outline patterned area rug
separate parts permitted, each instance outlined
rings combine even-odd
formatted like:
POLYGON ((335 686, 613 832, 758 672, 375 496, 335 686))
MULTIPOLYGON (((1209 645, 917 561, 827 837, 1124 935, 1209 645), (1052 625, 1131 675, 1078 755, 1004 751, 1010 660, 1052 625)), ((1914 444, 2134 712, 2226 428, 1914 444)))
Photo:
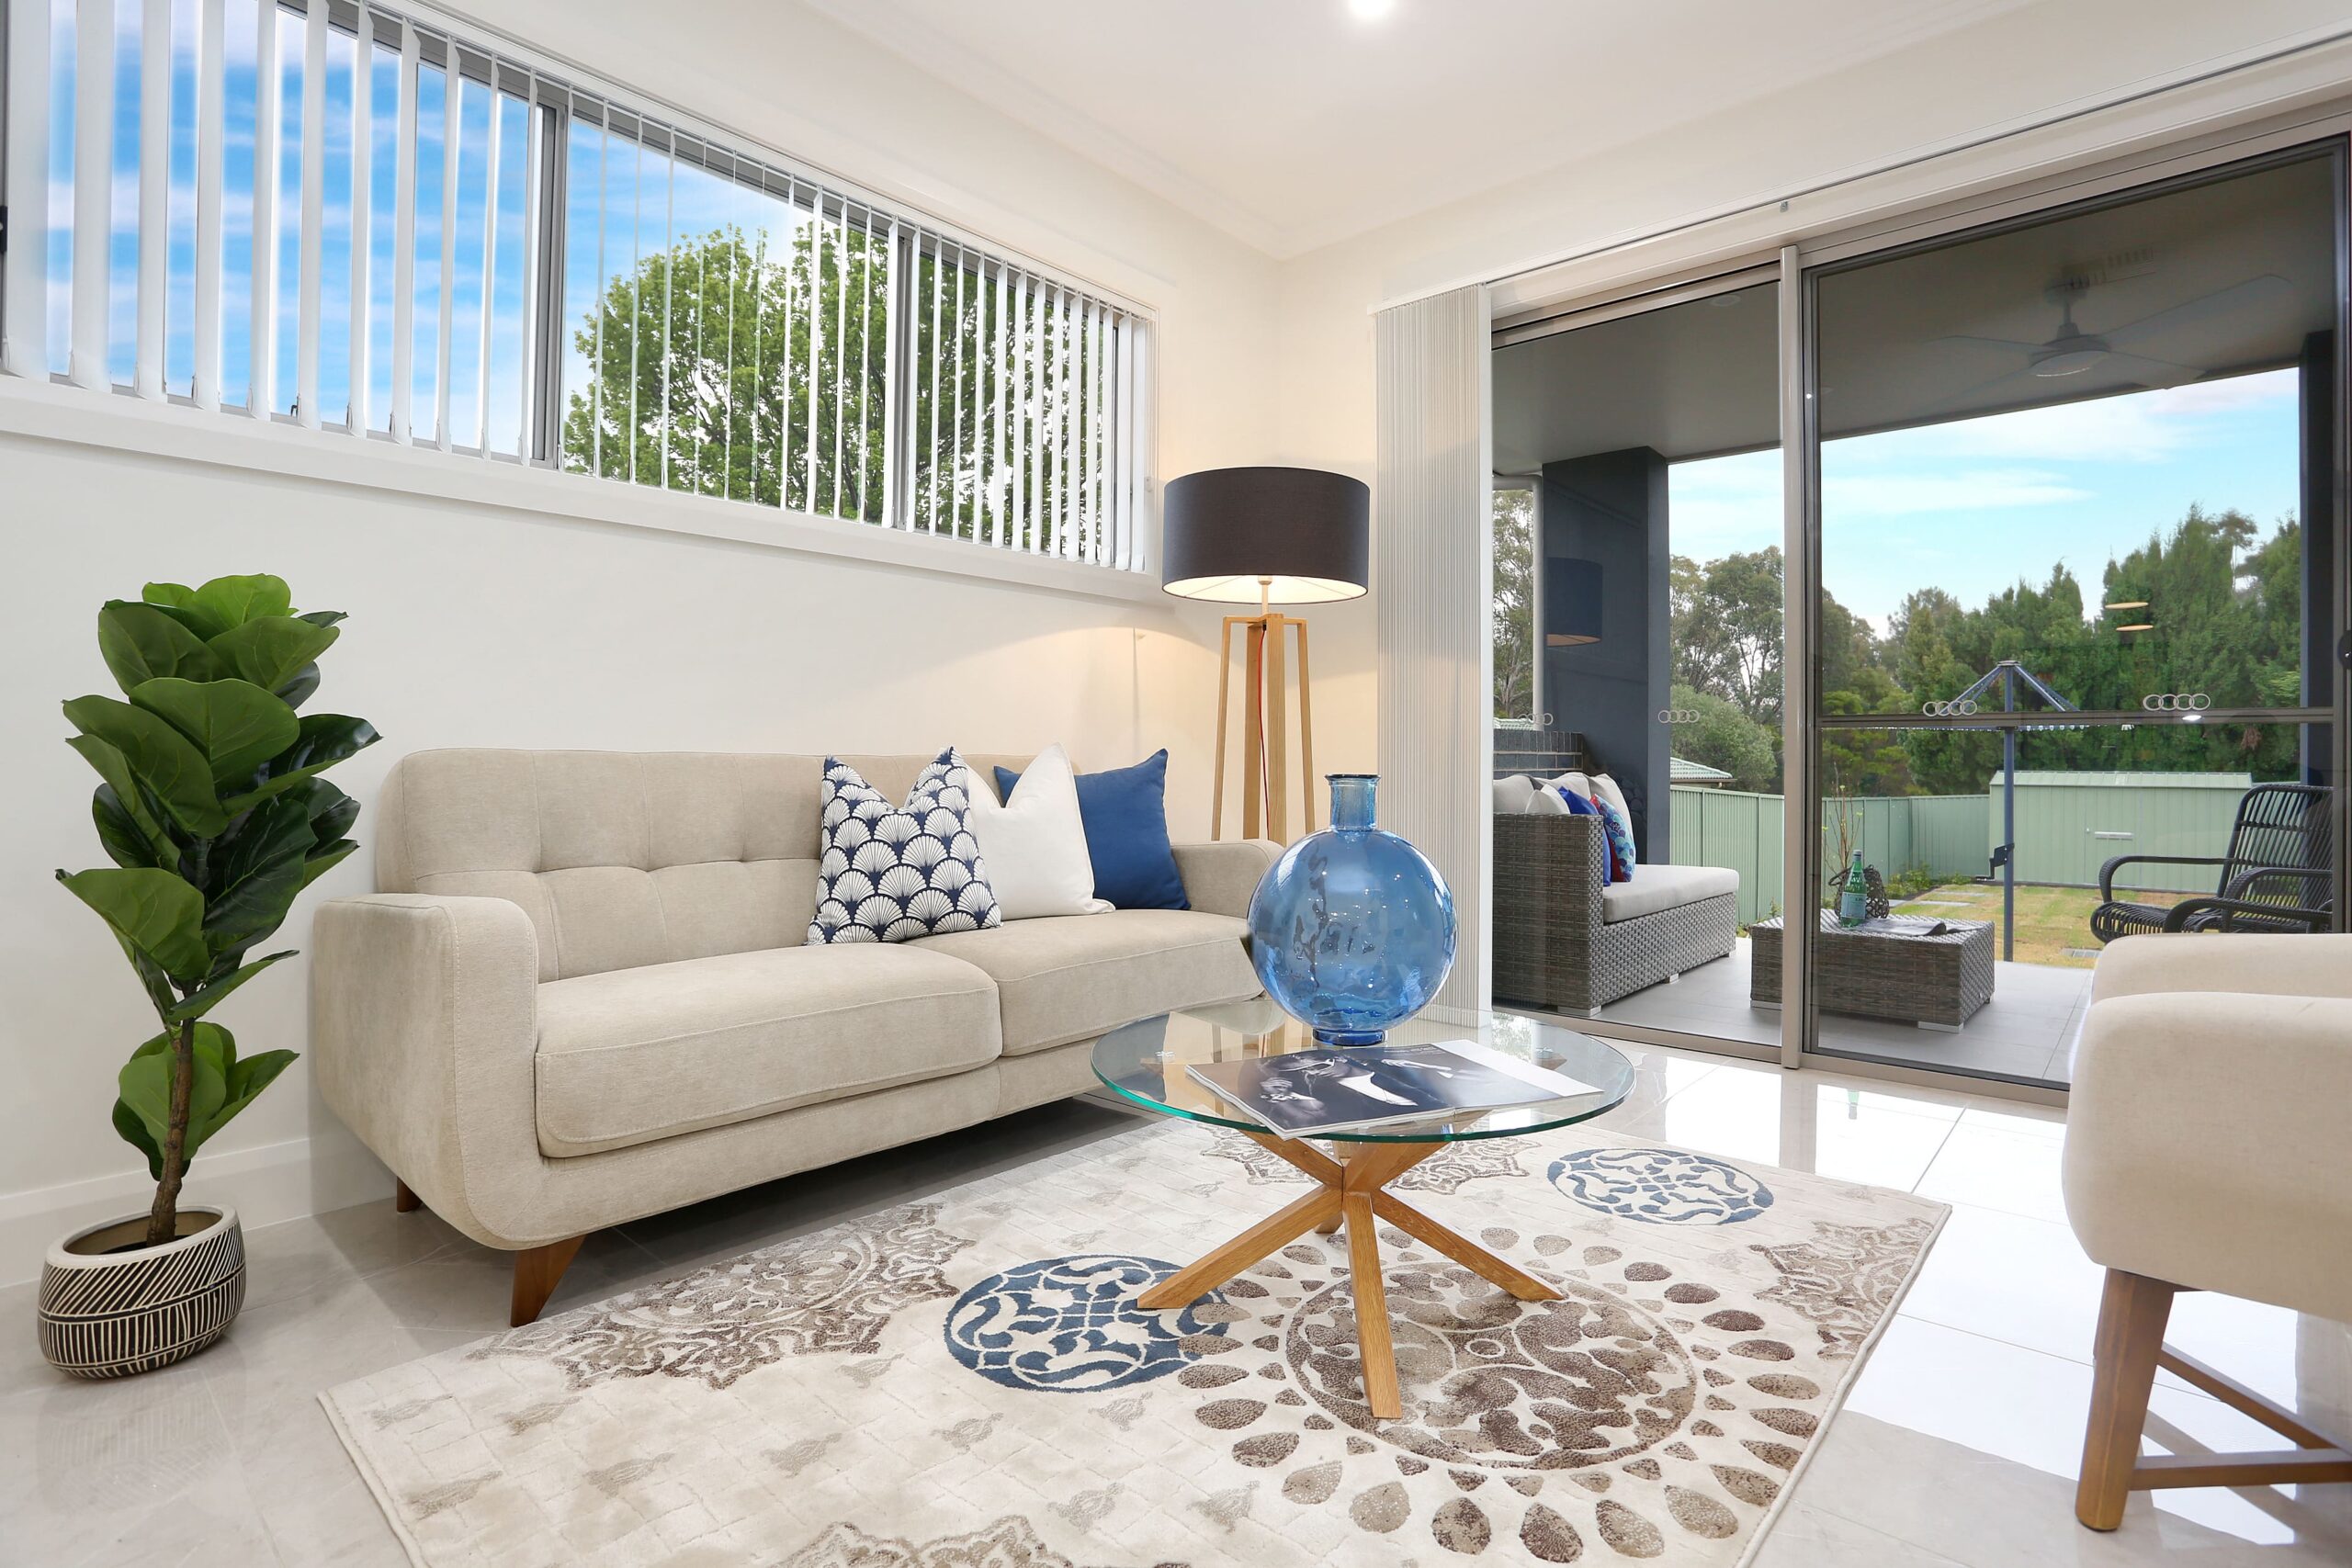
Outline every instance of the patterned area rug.
POLYGON ((1402 1180, 1417 1204, 1556 1285, 1563 1300, 1526 1306, 1391 1230, 1383 1235, 1406 1416, 1381 1424, 1362 1404, 1343 1237, 1306 1236, 1184 1311, 1147 1314, 1128 1304, 1143 1287, 1289 1200, 1306 1179, 1238 1134, 1163 1122, 333 1389, 322 1400, 418 1564, 772 1564, 781 1568, 1152 1568, 1421 1562, 1738 1564, 1749 1556, 1943 1221, 1939 1203, 1578 1130, 1455 1146, 1402 1180))

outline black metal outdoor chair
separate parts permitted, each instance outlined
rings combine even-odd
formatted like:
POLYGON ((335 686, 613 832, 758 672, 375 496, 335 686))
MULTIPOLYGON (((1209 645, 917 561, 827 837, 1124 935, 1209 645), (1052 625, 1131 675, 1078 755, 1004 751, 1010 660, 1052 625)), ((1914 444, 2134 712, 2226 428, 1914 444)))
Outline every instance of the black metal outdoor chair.
POLYGON ((2251 787, 2239 804, 2226 854, 2220 858, 2132 854, 2109 859, 2100 870, 2100 902, 2091 918, 2092 931, 2102 943, 2128 934, 2189 931, 2303 932, 2327 931, 2333 920, 2333 838, 2328 789, 2321 786, 2267 783, 2251 787), (2188 897, 2170 907, 2117 899, 2113 884, 2120 867, 2145 863, 2219 866, 2221 871, 2215 895, 2188 897))

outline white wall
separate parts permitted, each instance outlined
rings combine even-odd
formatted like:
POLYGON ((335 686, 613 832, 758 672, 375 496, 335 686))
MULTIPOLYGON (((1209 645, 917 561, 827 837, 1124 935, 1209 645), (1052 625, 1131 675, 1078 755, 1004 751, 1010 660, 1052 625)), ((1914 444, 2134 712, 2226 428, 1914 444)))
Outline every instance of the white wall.
MULTIPOLYGON (((148 581, 266 570, 288 578, 301 606, 350 613, 315 705, 370 717, 387 739, 334 775, 366 804, 401 752, 448 745, 810 750, 1018 750, 1065 739, 1081 764, 1117 765, 1166 744, 1177 836, 1205 837, 1215 616, 1166 600, 1122 603, 520 511, 28 438, 22 412, 0 401, 0 527, 7 543, 7 612, 0 616, 0 752, 11 760, 0 784, 0 1047, 15 1109, 0 1145, 0 1282, 35 1272, 40 1247, 74 1222, 146 1204, 143 1166, 108 1126, 115 1070, 154 1023, 105 930, 51 881, 51 870, 105 863, 88 820, 88 771, 64 745, 60 699, 111 688, 92 637, 96 605, 148 581)), ((1265 258, 796 6, 708 6, 646 48, 644 7, 616 0, 477 0, 481 19, 649 91, 1159 308, 1160 471, 1272 458, 1275 267, 1265 258)), ((198 1157, 190 1192, 228 1197, 254 1224, 390 1193, 389 1179, 344 1135, 299 1065, 198 1157)), ((305 1046, 308 974, 300 959, 254 982, 220 1011, 246 1050, 305 1046)), ((311 904, 373 885, 365 850, 311 891, 283 934, 304 946, 311 904)))

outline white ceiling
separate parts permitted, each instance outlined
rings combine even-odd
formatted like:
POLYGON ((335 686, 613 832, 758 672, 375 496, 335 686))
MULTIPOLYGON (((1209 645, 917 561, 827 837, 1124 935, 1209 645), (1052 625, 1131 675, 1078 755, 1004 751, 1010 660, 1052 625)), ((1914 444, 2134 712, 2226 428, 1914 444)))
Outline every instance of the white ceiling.
POLYGON ((1284 258, 1486 188, 1506 184, 2012 13, 2018 48, 2036 47, 2032 10, 2069 0, 1395 0, 1378 20, 1358 20, 1345 0, 806 0, 812 7, 1272 255, 1284 258))

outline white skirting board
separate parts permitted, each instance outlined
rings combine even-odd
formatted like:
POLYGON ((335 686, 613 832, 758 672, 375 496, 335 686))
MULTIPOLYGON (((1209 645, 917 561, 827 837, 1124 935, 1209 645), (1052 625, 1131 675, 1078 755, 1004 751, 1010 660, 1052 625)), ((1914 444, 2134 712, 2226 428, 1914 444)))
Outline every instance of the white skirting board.
MULTIPOLYGON (((339 1126, 311 1136, 221 1153, 199 1152, 183 1190, 183 1203, 224 1203, 234 1208, 246 1230, 391 1196, 390 1172, 339 1126)), ((134 1167, 115 1175, 0 1196, 0 1288, 38 1279, 48 1246, 74 1231, 120 1215, 145 1212, 153 1198, 153 1184, 143 1168, 134 1167)))

